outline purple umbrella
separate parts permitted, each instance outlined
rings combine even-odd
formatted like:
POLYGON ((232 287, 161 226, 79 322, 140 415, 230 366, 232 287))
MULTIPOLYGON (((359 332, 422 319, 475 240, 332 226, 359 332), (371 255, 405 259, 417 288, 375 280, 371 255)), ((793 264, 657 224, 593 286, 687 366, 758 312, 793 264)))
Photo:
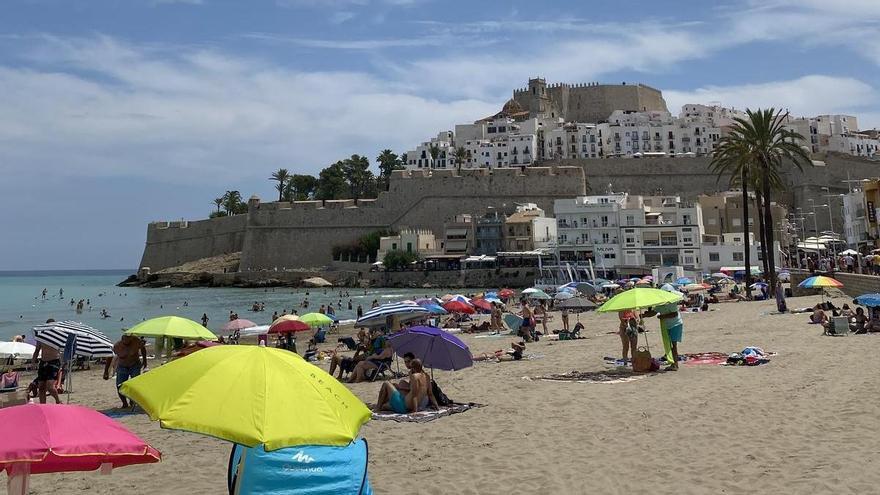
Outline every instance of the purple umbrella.
POLYGON ((415 326, 394 334, 387 339, 389 343, 398 355, 402 355, 407 352, 411 352, 415 357, 422 360, 424 366, 445 370, 458 370, 472 366, 472 355, 467 345, 455 336, 436 327, 422 326, 415 326))

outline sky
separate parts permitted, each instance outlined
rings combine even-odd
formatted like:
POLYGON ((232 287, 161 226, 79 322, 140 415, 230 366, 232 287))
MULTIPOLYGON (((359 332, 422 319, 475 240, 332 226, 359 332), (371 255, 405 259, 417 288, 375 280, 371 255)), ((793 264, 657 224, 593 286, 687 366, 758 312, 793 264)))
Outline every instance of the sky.
POLYGON ((673 114, 685 103, 718 103, 739 108, 770 106, 786 108, 796 115, 843 113, 858 115, 862 129, 880 125, 880 0, 605 1, 311 0, 5 0, 0 3, 0 270, 137 268, 150 221, 204 218, 213 208, 212 200, 230 188, 269 199, 275 195, 268 175, 282 166, 296 173, 312 173, 355 152, 373 158, 386 148, 402 153, 443 130, 490 115, 531 77, 540 76, 551 82, 640 82, 661 89, 673 114))

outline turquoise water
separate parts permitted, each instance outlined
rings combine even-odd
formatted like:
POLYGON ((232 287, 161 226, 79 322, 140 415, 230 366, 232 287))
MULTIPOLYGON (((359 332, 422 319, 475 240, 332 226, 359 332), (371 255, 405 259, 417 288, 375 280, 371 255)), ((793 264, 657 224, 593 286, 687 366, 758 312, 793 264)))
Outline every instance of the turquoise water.
MULTIPOLYGON (((177 315, 199 321, 204 312, 210 319, 208 327, 216 331, 227 321, 230 310, 258 324, 269 324, 273 313, 296 309, 300 314, 318 310, 321 304, 337 304, 342 300, 342 309, 337 309, 337 316, 341 319, 355 318, 358 304, 368 311, 374 298, 382 303, 429 295, 442 295, 448 291, 396 289, 341 289, 344 295, 340 298, 340 289, 307 289, 169 288, 163 289, 123 288, 114 286, 126 278, 132 271, 49 271, 43 272, 0 272, 0 340, 8 340, 15 334, 31 335, 31 328, 49 319, 78 321, 92 326, 115 338, 122 330, 143 320, 158 316, 177 315), (69 304, 71 300, 89 299, 92 304, 79 313, 69 304), (255 300, 265 304, 265 312, 249 311, 255 300), (106 309, 111 316, 105 319, 100 316, 101 309, 106 309), (307 309, 299 307, 307 297, 310 303, 307 309), (43 288, 47 289, 47 297, 44 301, 41 295, 43 288), (351 312, 347 309, 349 298, 353 304, 351 312), (63 298, 59 298, 59 289, 63 289, 63 298)), ((460 289, 455 292, 468 293, 460 289)))

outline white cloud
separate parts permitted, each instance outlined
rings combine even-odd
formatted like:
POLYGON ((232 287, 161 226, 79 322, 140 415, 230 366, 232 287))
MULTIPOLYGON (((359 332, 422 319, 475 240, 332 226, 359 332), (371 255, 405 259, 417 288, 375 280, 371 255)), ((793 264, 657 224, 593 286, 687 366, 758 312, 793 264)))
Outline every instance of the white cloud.
POLYGON ((356 17, 356 13, 349 11, 341 11, 331 14, 329 19, 332 24, 341 24, 353 19, 356 17))
POLYGON ((809 75, 797 79, 762 83, 725 86, 707 86, 688 91, 670 90, 664 91, 664 96, 671 111, 676 112, 686 103, 701 103, 718 102, 724 106, 742 109, 748 108, 771 107, 787 109, 795 116, 808 116, 833 113, 850 113, 861 117, 860 122, 861 127, 872 127, 880 124, 869 115, 858 110, 878 105, 878 94, 870 85, 857 79, 822 75, 809 75))
POLYGON ((43 38, 29 55, 33 65, 47 69, 0 66, 0 108, 0 174, 17 177, 35 174, 161 178, 173 182, 228 182, 243 177, 263 177, 268 169, 284 165, 301 172, 314 172, 333 161, 356 152, 374 157, 381 148, 389 147, 399 152, 456 123, 473 120, 496 111, 498 103, 459 98, 440 101, 402 90, 400 86, 357 72, 300 72, 257 60, 231 57, 216 52, 135 46, 107 37, 87 39, 43 38))

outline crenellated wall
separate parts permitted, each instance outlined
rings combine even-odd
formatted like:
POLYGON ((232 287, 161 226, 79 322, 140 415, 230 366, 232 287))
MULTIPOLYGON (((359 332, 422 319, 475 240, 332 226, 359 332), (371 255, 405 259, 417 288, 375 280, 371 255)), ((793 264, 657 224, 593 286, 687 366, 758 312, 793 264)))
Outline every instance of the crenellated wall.
POLYGON ((333 246, 352 244, 361 236, 380 229, 411 227, 429 228, 441 235, 444 222, 459 213, 483 214, 490 207, 502 208, 516 203, 533 202, 551 213, 554 200, 586 194, 583 168, 565 166, 485 170, 440 170, 430 174, 426 171, 396 171, 391 178, 389 190, 373 200, 352 200, 260 203, 251 200, 248 214, 189 223, 188 228, 164 228, 164 223, 150 225, 141 266, 148 266, 154 271, 188 261, 232 251, 241 251, 240 270, 246 271, 325 266, 331 261, 333 246))

